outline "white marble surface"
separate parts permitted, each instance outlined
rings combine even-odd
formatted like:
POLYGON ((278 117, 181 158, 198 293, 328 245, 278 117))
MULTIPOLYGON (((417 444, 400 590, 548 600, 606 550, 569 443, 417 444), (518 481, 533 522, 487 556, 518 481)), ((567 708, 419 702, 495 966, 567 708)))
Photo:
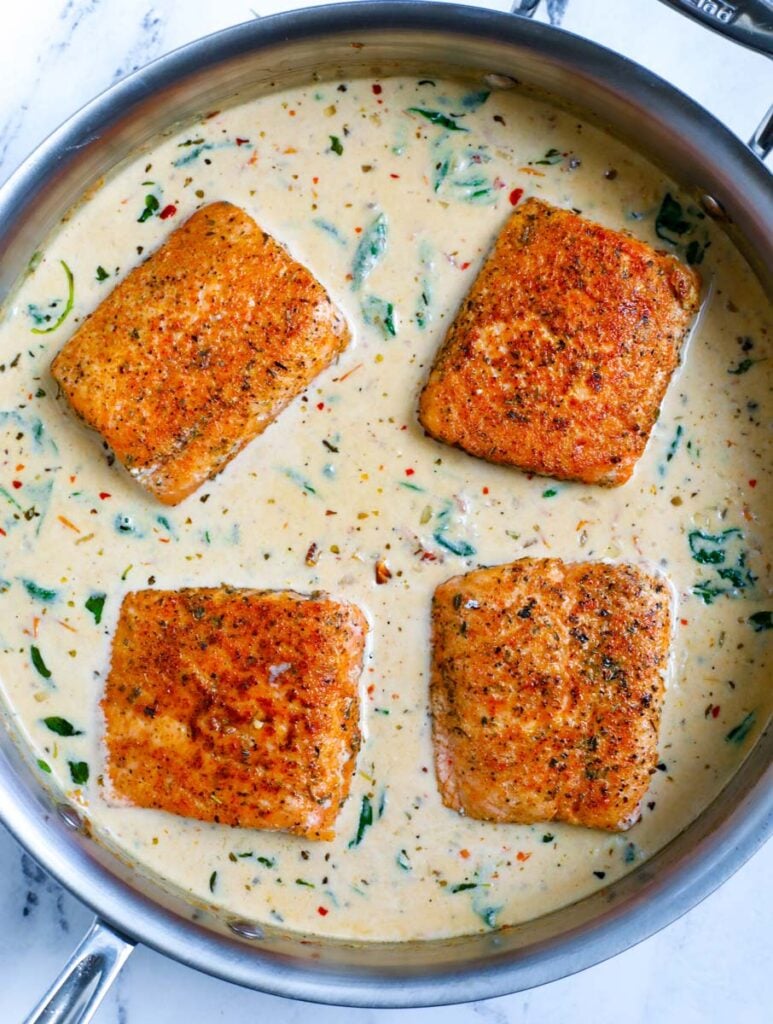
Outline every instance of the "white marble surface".
MULTIPOLYGON (((309 1006, 249 992, 194 972, 140 947, 95 1017, 96 1024, 190 1024, 231 1020, 341 1024, 552 1024, 617 1024, 622 1018, 629 1024, 708 1024, 740 1021, 757 1024, 771 1020, 768 981, 773 951, 770 926, 773 919, 773 843, 769 845, 720 890, 671 927, 608 963, 532 992, 465 1006, 413 1011, 368 1011, 309 1006)), ((1 0, 3 30, 0 34, 0 180, 4 179, 39 141, 82 103, 131 70, 192 39, 225 26, 292 6, 283 0, 147 0, 1 0)), ((688 22, 653 0, 543 0, 538 18, 553 20, 622 52, 665 77, 705 105, 742 137, 748 137, 773 94, 773 72, 769 63, 688 22)), ((11 1024, 22 1020, 88 926, 91 914, 47 877, 0 828, 0 1023, 11 1024)), ((478 0, 476 6, 508 7, 507 0, 478 0)))

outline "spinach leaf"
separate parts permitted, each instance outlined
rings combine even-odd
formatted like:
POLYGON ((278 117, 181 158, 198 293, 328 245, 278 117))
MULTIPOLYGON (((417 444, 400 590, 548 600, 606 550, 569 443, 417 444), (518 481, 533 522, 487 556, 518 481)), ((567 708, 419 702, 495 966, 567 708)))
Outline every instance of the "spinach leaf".
POLYGON ((82 731, 75 728, 67 719, 57 716, 51 716, 42 720, 49 730, 62 737, 69 737, 83 735, 82 731))
POLYGON ((468 129, 460 125, 453 119, 453 115, 449 117, 438 111, 415 107, 410 107, 407 112, 419 115, 427 120, 432 124, 446 129, 452 131, 467 132, 468 129))
POLYGON ((388 226, 386 216, 381 212, 364 233, 356 249, 353 262, 353 289, 358 290, 385 254, 388 241, 388 226))

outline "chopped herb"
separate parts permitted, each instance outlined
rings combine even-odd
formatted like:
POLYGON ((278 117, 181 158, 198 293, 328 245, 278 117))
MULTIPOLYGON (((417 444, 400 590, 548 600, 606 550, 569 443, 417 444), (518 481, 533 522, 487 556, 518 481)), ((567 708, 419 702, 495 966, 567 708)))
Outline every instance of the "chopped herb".
POLYGON ((602 871, 593 871, 594 876, 598 878, 599 879, 604 879, 606 875, 606 872, 602 871))
POLYGON ((746 373, 756 363, 761 360, 755 360, 748 358, 744 359, 739 361, 736 365, 729 368, 727 372, 732 375, 741 375, 746 373))
POLYGON ((559 150, 552 148, 547 151, 542 159, 535 161, 535 164, 540 165, 554 165, 560 162, 563 158, 562 154, 559 150))
POLYGON ((725 562, 726 552, 723 546, 729 537, 735 535, 742 537, 741 529, 735 528, 729 528, 718 534, 712 534, 699 530, 691 531, 688 537, 691 553, 694 560, 702 564, 721 564, 725 562))
POLYGON ((395 337, 397 332, 394 309, 393 304, 374 295, 369 295, 362 298, 361 307, 364 320, 368 325, 379 327, 384 337, 395 337))
POLYGON ((209 886, 210 892, 214 893, 216 883, 217 879, 217 871, 213 871, 210 876, 209 881, 209 886))
POLYGON ((502 907, 485 907, 475 911, 478 915, 489 928, 495 928, 497 924, 497 917, 502 907))
POLYGON ((625 848, 623 858, 625 863, 633 863, 637 857, 637 848, 635 844, 629 841, 625 848))
POLYGON ((38 647, 34 645, 30 645, 30 656, 34 667, 43 678, 49 679, 51 676, 51 672, 46 665, 44 660, 38 647))
POLYGON ((105 268, 100 265, 96 269, 96 281, 102 282, 111 276, 105 269, 105 268))
POLYGON ((353 848, 359 845, 362 841, 368 827, 372 826, 373 822, 373 809, 371 801, 368 796, 363 796, 357 830, 355 836, 348 844, 349 848, 353 848))
POLYGON ((48 729, 58 735, 64 737, 69 737, 82 735, 82 731, 76 729, 67 719, 57 716, 51 716, 42 720, 48 729))
POLYGON ((691 225, 689 221, 685 219, 682 206, 670 193, 666 193, 655 220, 655 232, 658 237, 673 244, 677 244, 680 237, 690 229, 691 225))
POLYGON ((666 455, 666 461, 670 462, 676 453, 681 438, 683 434, 683 428, 680 423, 676 429, 675 435, 670 445, 666 455))
POLYGON ((158 198, 152 194, 148 194, 145 198, 145 204, 143 210, 138 218, 138 223, 143 223, 153 216, 159 209, 160 204, 158 198))
POLYGON ((53 323, 45 327, 35 327, 30 330, 34 334, 46 334, 55 331, 64 321, 72 310, 74 303, 74 279, 72 271, 64 260, 60 260, 60 264, 64 269, 67 281, 68 293, 66 302, 63 311, 53 323))
POLYGON ((72 782, 76 785, 84 785, 88 782, 89 776, 89 767, 87 762, 83 761, 68 761, 72 782))
POLYGON ((45 602, 53 601, 57 597, 58 591, 54 589, 45 588, 30 580, 23 579, 22 582, 29 595, 38 600, 45 602))
POLYGON ((556 496, 558 492, 555 488, 549 488, 542 492, 542 498, 550 498, 556 496))
POLYGON ((462 107, 471 112, 476 110, 486 102, 490 95, 490 90, 483 90, 466 94, 461 100, 462 107))
POLYGON ((476 549, 466 541, 462 540, 454 540, 446 537, 444 531, 440 530, 436 530, 433 536, 436 542, 452 553, 461 557, 471 557, 476 553, 476 549))
POLYGON ((301 878, 296 878, 295 884, 306 887, 311 888, 315 888, 315 884, 301 878))
POLYGON ((340 140, 337 136, 333 135, 329 136, 330 140, 330 149, 336 154, 340 156, 343 154, 344 150, 343 146, 340 140))
POLYGON ((37 759, 37 764, 40 769, 45 772, 51 774, 53 769, 49 766, 47 762, 41 759, 37 759))
POLYGON ((554 841, 555 837, 552 833, 547 833, 542 836, 542 843, 550 843, 554 841))
POLYGON ((336 240, 339 244, 345 247, 348 243, 336 226, 330 222, 322 218, 315 218, 312 222, 314 225, 336 240))
POLYGON ((396 862, 400 868, 406 871, 411 871, 411 865, 407 853, 404 849, 401 849, 396 858, 396 862))
POLYGON ((95 623, 99 625, 101 621, 106 598, 106 594, 102 593, 94 593, 85 601, 85 608, 93 615, 95 623))
POLYGON ((756 720, 756 713, 753 711, 746 715, 744 719, 730 730, 725 737, 726 741, 739 746, 744 742, 752 728, 756 720))
POLYGON ((460 125, 453 119, 453 115, 449 117, 437 111, 415 107, 410 107, 407 112, 419 115, 427 120, 432 124, 446 129, 452 131, 467 132, 468 129, 460 125))
MULTIPOLYGON (((274 858, 270 858, 263 856, 257 856, 256 859, 260 864, 268 868, 274 868, 276 865, 276 861, 274 858)), ((243 853, 238 856, 245 856, 243 853)))
POLYGON ((317 495, 317 492, 313 485, 301 474, 292 468, 285 468, 283 472, 285 476, 298 486, 305 492, 313 495, 317 495))
POLYGON ((422 241, 419 250, 419 259, 424 272, 421 282, 421 291, 417 302, 415 316, 416 322, 420 329, 424 329, 430 319, 429 309, 432 299, 432 287, 429 275, 432 268, 432 250, 427 241, 422 241))
POLYGON ((419 493, 424 493, 425 489, 419 485, 406 481, 400 481, 400 486, 406 489, 419 493))
POLYGON ((388 226, 386 216, 381 212, 364 233, 356 249, 353 261, 353 289, 358 290, 376 266, 386 251, 388 239, 388 226))
POLYGON ((773 628, 773 612, 769 611, 760 611, 751 615, 747 620, 751 625, 755 632, 762 632, 773 628))
POLYGON ((698 265, 702 263, 704 258, 705 252, 711 242, 701 244, 696 240, 692 240, 687 246, 685 252, 685 259, 689 265, 698 265))
POLYGON ((465 883, 460 883, 451 887, 450 892, 453 893, 457 893, 468 890, 477 888, 478 884, 474 882, 463 882, 465 883))
MULTIPOLYGON (((212 143, 204 143, 203 140, 194 140, 193 145, 189 152, 173 161, 171 166, 178 167, 184 166, 193 162, 205 151, 213 150, 216 146, 212 143)), ((226 146, 231 145, 230 143, 222 143, 226 146)))

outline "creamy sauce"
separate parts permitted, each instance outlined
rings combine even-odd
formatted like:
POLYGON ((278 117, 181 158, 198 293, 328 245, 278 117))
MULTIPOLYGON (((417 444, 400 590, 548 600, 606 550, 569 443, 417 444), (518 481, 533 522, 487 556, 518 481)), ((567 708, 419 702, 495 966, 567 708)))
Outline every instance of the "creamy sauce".
POLYGON ((168 138, 120 170, 64 222, 13 299, 0 328, 0 425, 3 454, 0 497, 0 633, 3 694, 14 726, 39 760, 40 774, 80 807, 101 839, 191 896, 240 917, 343 938, 394 940, 455 935, 528 920, 593 892, 641 863, 688 824, 733 775, 770 713, 764 656, 770 618, 762 547, 771 503, 769 438, 761 419, 770 379, 762 290, 723 236, 684 199, 679 217, 662 202, 675 187, 628 149, 572 116, 510 90, 483 96, 469 85, 397 79, 326 84, 249 101, 168 138), (637 826, 620 836, 554 824, 530 827, 470 821, 441 806, 434 778, 427 702, 429 597, 438 582, 473 567, 526 556, 647 561, 667 573, 678 597, 672 666, 661 731, 659 765, 637 826), (231 829, 110 803, 103 787, 102 722, 98 707, 122 594, 145 586, 217 585, 222 581, 239 586, 329 591, 364 608, 373 627, 361 688, 366 739, 335 842, 317 844, 285 835, 231 829), (559 483, 487 464, 425 438, 415 416, 417 396, 439 342, 517 196, 518 188, 701 262, 707 297, 682 367, 671 385, 658 424, 632 481, 616 491, 559 483), (131 268, 200 204, 220 199, 239 204, 313 271, 348 315, 355 339, 345 354, 217 479, 171 511, 147 497, 56 397, 47 366, 75 327, 131 268), (64 313, 67 285, 62 259, 74 276, 74 307, 58 328, 40 335, 64 313), (357 248, 382 214, 386 245, 357 248), (377 586, 374 563, 385 558, 393 576, 377 586), (358 830, 364 796, 373 808, 373 824, 358 830), (677 245, 655 238, 658 210, 661 228, 677 245))

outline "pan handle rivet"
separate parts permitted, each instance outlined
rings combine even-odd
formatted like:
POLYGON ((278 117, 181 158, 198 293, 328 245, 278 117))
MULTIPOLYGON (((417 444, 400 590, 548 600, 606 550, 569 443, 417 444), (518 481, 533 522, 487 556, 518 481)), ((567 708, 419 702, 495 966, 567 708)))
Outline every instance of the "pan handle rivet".
POLYGON ((79 831, 83 825, 82 819, 78 811, 69 805, 65 804, 57 804, 57 810, 61 818, 67 827, 74 831, 79 831))
POLYGON ((248 939, 264 939, 264 932, 258 925, 245 921, 233 921, 228 924, 229 929, 240 937, 248 939))
POLYGON ((713 219, 719 221, 728 221, 729 218, 724 208, 720 202, 709 194, 703 194, 700 198, 700 203, 702 208, 707 215, 713 219))

